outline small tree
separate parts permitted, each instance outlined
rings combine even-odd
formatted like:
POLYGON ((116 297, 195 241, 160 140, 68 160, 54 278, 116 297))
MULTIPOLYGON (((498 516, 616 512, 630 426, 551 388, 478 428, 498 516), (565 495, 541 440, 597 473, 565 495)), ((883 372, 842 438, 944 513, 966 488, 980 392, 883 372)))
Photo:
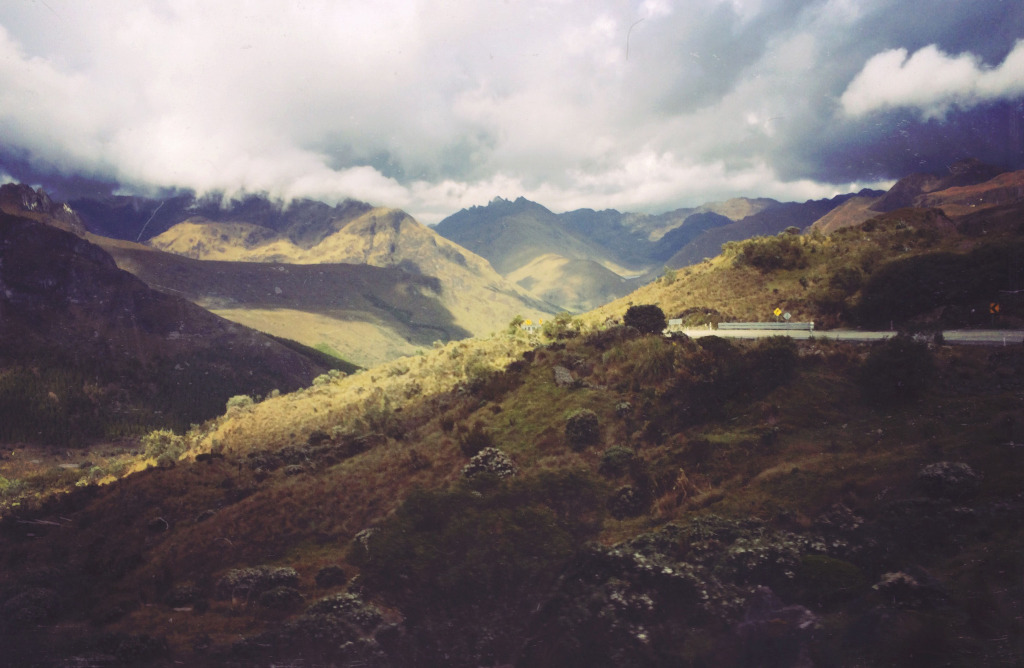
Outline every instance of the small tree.
POLYGON ((629 307, 624 316, 623 323, 627 326, 634 327, 642 333, 647 334, 660 333, 667 327, 667 321, 665 315, 661 308, 656 305, 647 304, 645 305, 636 305, 629 307))

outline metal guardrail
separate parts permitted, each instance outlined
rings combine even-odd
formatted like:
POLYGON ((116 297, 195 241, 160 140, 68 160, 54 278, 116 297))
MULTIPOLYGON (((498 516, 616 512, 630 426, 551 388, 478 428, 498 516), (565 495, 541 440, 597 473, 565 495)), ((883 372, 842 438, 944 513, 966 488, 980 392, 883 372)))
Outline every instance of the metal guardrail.
POLYGON ((793 331, 814 331, 814 322, 720 322, 717 327, 720 330, 770 330, 793 331))

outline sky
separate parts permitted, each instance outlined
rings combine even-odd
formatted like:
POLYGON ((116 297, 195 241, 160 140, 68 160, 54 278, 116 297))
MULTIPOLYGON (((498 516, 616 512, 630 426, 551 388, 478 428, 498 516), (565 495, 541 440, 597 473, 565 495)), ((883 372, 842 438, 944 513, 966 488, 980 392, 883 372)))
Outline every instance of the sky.
POLYGON ((557 212, 585 208, 656 213, 742 195, 799 201, 888 184, 911 172, 943 170, 958 159, 973 157, 1011 169, 1024 169, 1024 3, 1019 0, 384 0, 209 1, 201 0, 14 0, 0 3, 0 179, 42 184, 68 196, 85 192, 152 194, 172 189, 340 201, 347 197, 404 210, 431 224, 465 207, 524 196, 557 212))

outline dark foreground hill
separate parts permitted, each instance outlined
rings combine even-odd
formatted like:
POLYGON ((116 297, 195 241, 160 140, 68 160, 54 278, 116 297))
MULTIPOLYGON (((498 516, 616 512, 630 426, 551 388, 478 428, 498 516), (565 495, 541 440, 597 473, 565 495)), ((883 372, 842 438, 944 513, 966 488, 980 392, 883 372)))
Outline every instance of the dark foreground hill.
POLYGON ((220 413, 229 397, 239 394, 265 394, 274 389, 289 391, 306 385, 328 368, 316 353, 303 354, 252 330, 226 321, 183 299, 156 292, 132 275, 117 268, 112 258, 98 247, 66 231, 24 218, 0 213, 0 391, 0 440, 72 444, 163 425, 180 428, 220 413))
POLYGON ((526 666, 996 665, 1024 659, 1020 623, 1024 501, 1020 494, 1024 349, 929 348, 906 338, 874 347, 778 340, 743 345, 717 339, 671 341, 618 328, 566 339, 529 351, 500 373, 489 373, 468 343, 431 351, 418 363, 383 368, 237 409, 177 440, 186 457, 106 485, 88 485, 37 509, 20 509, 0 524, 0 630, 8 659, 19 665, 221 665, 526 666), (422 393, 425 382, 459 377, 453 391, 422 393))

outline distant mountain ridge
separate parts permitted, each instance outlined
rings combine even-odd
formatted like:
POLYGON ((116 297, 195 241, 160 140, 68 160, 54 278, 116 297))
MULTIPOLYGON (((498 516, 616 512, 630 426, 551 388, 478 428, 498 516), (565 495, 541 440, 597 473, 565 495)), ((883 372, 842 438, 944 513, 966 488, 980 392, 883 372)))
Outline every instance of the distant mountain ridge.
POLYGON ((522 197, 512 201, 496 198, 487 205, 464 209, 441 221, 435 228, 438 233, 488 259, 502 275, 533 291, 544 285, 539 295, 572 311, 587 311, 632 291, 638 285, 657 276, 665 267, 678 268, 718 254, 722 243, 761 234, 774 234, 792 225, 802 229, 854 195, 842 195, 831 199, 788 204, 765 198, 739 198, 654 215, 583 209, 557 214, 522 197), (579 273, 585 267, 588 280, 581 280, 579 273))
POLYGON ((123 266, 153 284, 182 294, 225 317, 275 335, 330 349, 357 363, 369 365, 410 354, 435 342, 488 334, 503 328, 517 315, 538 320, 559 310, 499 276, 487 261, 440 236, 404 212, 349 200, 334 206, 311 200, 296 200, 287 204, 253 195, 225 202, 218 198, 180 195, 163 200, 121 197, 78 201, 74 205, 90 231, 112 235, 102 243, 123 266), (201 262, 180 262, 158 255, 156 251, 201 262), (268 272, 253 264, 274 265, 280 272, 268 272), (150 251, 131 245, 143 238, 150 251), (331 297, 325 300, 312 293, 327 290, 331 297))
POLYGON ((952 217, 960 216, 1024 199, 1024 171, 1009 172, 1002 168, 970 159, 952 164, 946 174, 911 174, 901 179, 882 195, 873 196, 863 193, 833 210, 814 223, 813 229, 826 234, 841 228, 858 225, 882 213, 909 207, 942 209, 945 215, 952 217))

